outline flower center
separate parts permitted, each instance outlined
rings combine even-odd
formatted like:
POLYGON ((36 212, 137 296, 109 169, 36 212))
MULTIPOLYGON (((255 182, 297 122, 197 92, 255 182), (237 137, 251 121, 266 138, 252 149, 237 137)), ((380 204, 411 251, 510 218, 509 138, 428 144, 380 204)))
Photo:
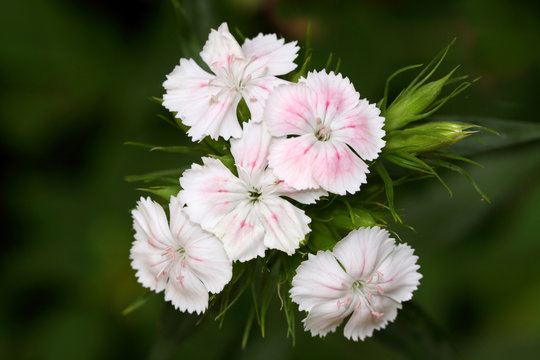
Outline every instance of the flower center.
POLYGON ((318 128, 315 133, 315 137, 320 141, 327 141, 329 140, 331 136, 331 132, 332 132, 330 127, 325 126, 320 118, 317 118, 316 120, 318 127, 318 128))
POLYGON ((151 266, 160 268, 155 276, 156 283, 160 277, 164 277, 167 279, 176 279, 183 287, 183 277, 181 274, 181 270, 178 270, 174 265, 180 262, 182 268, 186 267, 186 256, 185 249, 182 247, 175 248, 169 245, 161 254, 161 261, 157 262, 151 266))
POLYGON ((261 196, 261 193, 259 189, 254 188, 248 192, 249 194, 250 199, 252 202, 256 202, 259 201, 259 197, 261 196))

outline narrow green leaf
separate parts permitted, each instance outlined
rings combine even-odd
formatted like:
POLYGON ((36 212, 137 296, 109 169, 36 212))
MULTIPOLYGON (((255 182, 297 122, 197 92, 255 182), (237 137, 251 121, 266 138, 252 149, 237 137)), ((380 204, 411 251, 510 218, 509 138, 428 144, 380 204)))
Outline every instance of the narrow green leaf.
POLYGON ((140 181, 145 182, 150 182, 161 179, 174 177, 178 180, 181 174, 185 168, 173 169, 152 172, 144 174, 136 175, 130 175, 125 177, 126 182, 136 182, 140 181))
POLYGON ((252 307, 249 313, 248 318, 246 322, 246 326, 245 326, 241 344, 241 349, 245 350, 248 340, 252 325, 254 320, 255 312, 254 308, 252 307))
POLYGON ((138 309, 148 302, 148 300, 156 293, 152 292, 147 292, 147 293, 141 296, 132 303, 122 311, 122 315, 125 316, 129 314, 138 309))
POLYGON ((329 71, 332 61, 333 57, 333 53, 332 52, 330 53, 325 66, 324 68, 328 71, 329 71))
POLYGON ((396 222, 402 223, 401 219, 394 209, 394 198, 393 183, 392 179, 380 161, 376 161, 374 165, 377 172, 383 181, 387 198, 388 205, 391 214, 396 222))
POLYGON ((460 174, 466 178, 471 184, 477 192, 486 202, 490 203, 490 200, 480 188, 476 182, 474 180, 464 169, 459 166, 446 161, 436 159, 432 159, 429 161, 435 165, 443 167, 456 172, 460 174))
POLYGON ((137 188, 137 190, 147 192, 155 195, 167 201, 169 201, 172 195, 173 196, 177 196, 182 187, 178 186, 153 186, 155 187, 145 188, 137 188))
POLYGON ((125 145, 129 145, 134 146, 150 149, 150 151, 160 151, 174 153, 206 153, 206 150, 201 148, 194 144, 194 146, 161 146, 143 143, 127 141, 128 142, 124 142, 125 145))
POLYGON ((413 65, 402 68, 396 71, 387 78, 383 95, 383 97, 379 102, 377 105, 381 111, 381 116, 385 116, 388 100, 388 95, 389 85, 392 79, 399 74, 408 70, 420 67, 423 64, 415 64, 417 65, 413 65))

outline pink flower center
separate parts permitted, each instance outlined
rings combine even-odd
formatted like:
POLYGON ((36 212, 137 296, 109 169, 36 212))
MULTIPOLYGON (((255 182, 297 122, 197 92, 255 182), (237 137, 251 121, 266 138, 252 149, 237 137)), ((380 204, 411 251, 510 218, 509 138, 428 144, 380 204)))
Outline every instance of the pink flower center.
MULTIPOLYGON (((366 280, 359 279, 353 282, 351 289, 352 299, 348 295, 343 303, 347 306, 352 303, 355 303, 354 310, 358 309, 361 306, 365 306, 370 310, 371 315, 379 319, 384 316, 384 312, 378 312, 375 308, 373 300, 373 296, 385 296, 384 291, 381 285, 393 281, 393 278, 385 280, 383 275, 380 271, 376 271, 375 275, 371 276, 366 280)), ((338 301, 338 308, 341 304, 338 301)))
POLYGON ((315 137, 320 141, 327 141, 330 139, 331 135, 332 132, 330 127, 325 126, 320 118, 317 118, 316 120, 318 128, 317 129, 315 133, 315 137))

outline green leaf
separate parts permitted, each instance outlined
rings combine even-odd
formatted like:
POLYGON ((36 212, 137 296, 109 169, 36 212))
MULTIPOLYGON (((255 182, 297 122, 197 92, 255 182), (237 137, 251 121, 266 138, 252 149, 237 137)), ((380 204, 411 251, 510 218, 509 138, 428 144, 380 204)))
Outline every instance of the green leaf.
POLYGON ((206 153, 206 150, 201 148, 194 144, 194 146, 161 146, 143 143, 137 142, 131 142, 130 141, 123 143, 126 145, 141 147, 150 149, 150 151, 160 151, 174 153, 206 153))
POLYGON ((129 314, 138 309, 148 302, 148 300, 156 293, 154 292, 147 292, 147 293, 141 296, 132 303, 122 311, 122 315, 125 316, 129 314))
POLYGON ((397 213, 394 208, 394 199, 393 182, 390 176, 380 161, 376 161, 374 165, 377 172, 383 181, 385 189, 388 205, 391 214, 396 222, 402 223, 401 219, 397 213))
POLYGON ((179 191, 181 190, 181 186, 153 186, 155 187, 145 188, 137 188, 137 190, 147 192, 155 195, 167 201, 169 201, 171 196, 177 196, 179 191))
POLYGON ((443 167, 456 172, 460 174, 466 178, 471 184, 482 198, 487 202, 490 203, 489 199, 480 188, 477 184, 467 172, 462 168, 457 165, 453 164, 449 162, 437 159, 430 159, 429 161, 434 164, 434 165, 443 167))
POLYGON ((180 168, 166 170, 158 171, 137 175, 130 175, 125 177, 125 181, 130 182, 140 182, 138 181, 147 182, 151 182, 157 180, 163 179, 170 180, 171 178, 176 179, 177 183, 181 174, 185 168, 184 167, 180 168))

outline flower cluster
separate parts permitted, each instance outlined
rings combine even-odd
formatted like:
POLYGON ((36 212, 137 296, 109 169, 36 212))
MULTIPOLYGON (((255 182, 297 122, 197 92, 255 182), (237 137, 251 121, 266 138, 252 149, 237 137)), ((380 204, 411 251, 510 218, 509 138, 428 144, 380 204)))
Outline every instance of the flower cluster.
POLYGON ((324 336, 349 317, 343 332, 348 339, 362 340, 395 319, 402 302, 409 300, 419 284, 417 258, 407 244, 397 245, 375 213, 361 210, 361 203, 349 204, 368 180, 369 168, 375 168, 382 178, 388 197, 388 208, 396 218, 392 205, 391 178, 379 162, 372 166, 387 144, 386 160, 430 175, 431 167, 416 157, 418 152, 435 150, 450 145, 469 134, 463 130, 471 126, 456 127, 451 123, 421 125, 416 128, 400 130, 403 124, 416 120, 420 111, 429 110, 449 75, 433 85, 411 84, 386 111, 386 98, 377 106, 362 98, 347 77, 326 70, 297 73, 295 83, 280 77, 298 68, 295 62, 299 48, 295 42, 288 43, 274 35, 259 35, 239 45, 224 22, 217 30, 212 30, 200 56, 211 72, 207 72, 192 59, 182 59, 164 83, 163 106, 172 112, 194 142, 211 142, 223 138, 225 153, 202 156, 202 164, 194 164, 179 177, 179 188, 169 199, 169 224, 163 207, 149 198, 140 200, 132 213, 136 237, 131 250, 132 265, 140 284, 156 292, 164 291, 166 300, 182 311, 202 313, 209 307, 209 293, 219 294, 233 278, 233 263, 243 264, 268 256, 265 265, 272 264, 277 253, 285 261, 292 256, 302 256, 304 260, 290 276, 284 271, 291 301, 308 314, 304 321, 305 329, 316 335, 324 336), (347 206, 346 226, 338 226, 342 215, 336 207, 328 208, 336 199, 347 206), (332 241, 319 242, 324 231, 315 230, 317 225, 329 231, 332 241), (421 98, 413 111, 405 106, 411 96, 421 98), (436 94, 427 100, 422 94, 435 86, 436 94), (240 116, 239 106, 247 107, 250 118, 240 116), (429 133, 433 129, 447 131, 442 135, 429 133), (391 116, 392 124, 385 124, 384 114, 391 116), (329 220, 320 219, 330 213, 329 220))

